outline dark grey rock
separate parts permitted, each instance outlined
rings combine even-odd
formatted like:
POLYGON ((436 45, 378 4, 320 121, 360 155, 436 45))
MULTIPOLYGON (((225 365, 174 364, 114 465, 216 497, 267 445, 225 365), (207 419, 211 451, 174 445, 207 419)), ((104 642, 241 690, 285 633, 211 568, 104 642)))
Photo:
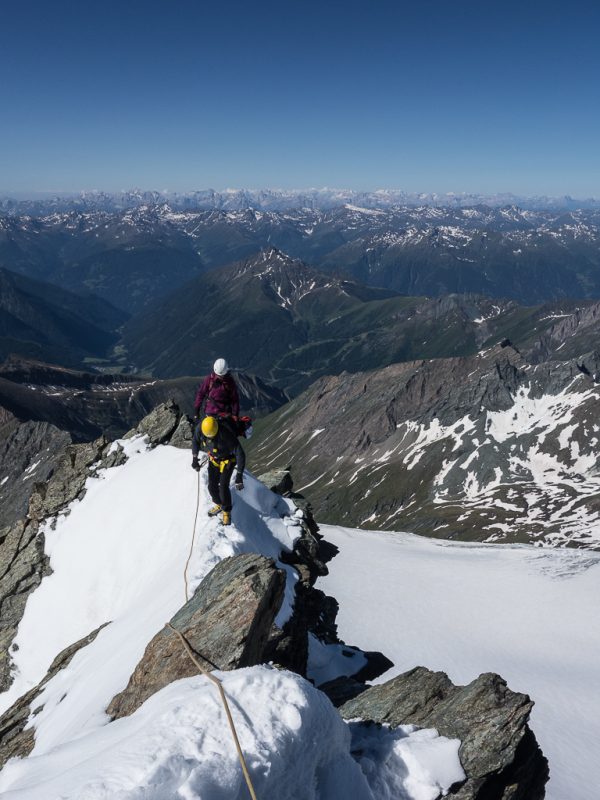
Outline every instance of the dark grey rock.
POLYGON ((172 399, 157 407, 141 420, 136 429, 126 434, 124 438, 128 438, 136 434, 141 434, 147 436, 151 444, 155 445, 167 442, 175 431, 179 423, 181 414, 179 408, 172 399))
POLYGON ((169 444, 180 449, 189 450, 191 449, 193 433, 193 425, 191 421, 187 416, 183 415, 180 420, 177 427, 170 439, 169 444))
MULTIPOLYGON (((194 595, 171 620, 172 626, 182 633, 201 663, 209 670, 216 669, 227 670, 263 663, 266 643, 275 617, 281 605, 285 583, 285 572, 276 568, 272 560, 256 554, 245 554, 226 559, 218 564, 201 583, 194 595)), ((179 638, 170 627, 166 626, 149 643, 126 688, 111 701, 106 713, 115 718, 126 716, 134 712, 148 697, 175 680, 197 674, 198 670, 187 654, 179 638)))
POLYGON ((379 651, 362 651, 367 663, 357 672, 352 676, 356 682, 362 683, 373 680, 382 675, 394 666, 392 661, 379 651))
POLYGON ((338 708, 359 695, 369 688, 366 684, 351 677, 342 676, 319 685, 319 690, 326 694, 334 705, 338 708))
POLYGON ((293 482, 289 468, 285 469, 271 470, 260 475, 258 479, 266 485, 270 489, 276 493, 282 495, 288 494, 293 489, 293 482))
POLYGON ((527 695, 512 692, 500 676, 489 673, 483 674, 465 687, 454 686, 445 673, 433 672, 422 667, 417 667, 381 685, 372 687, 341 706, 340 712, 345 719, 360 718, 364 720, 396 726, 406 724, 436 728, 441 735, 461 739, 460 758, 468 780, 452 794, 460 800, 541 800, 548 777, 548 765, 527 723, 534 704, 527 695))
POLYGON ((54 470, 64 450, 72 442, 69 434, 46 422, 29 422, 19 423, 15 419, 14 423, 0 432, 0 528, 7 527, 26 516, 31 495, 36 482, 46 481, 54 470))
POLYGON ((23 758, 30 754, 34 746, 34 729, 25 727, 31 714, 36 712, 36 700, 44 687, 58 672, 67 666, 78 651, 92 642, 104 625, 102 625, 87 636, 66 648, 55 658, 43 680, 35 687, 20 697, 0 718, 0 769, 4 766, 7 760, 14 757, 23 758))
POLYGON ((38 520, 55 515, 75 499, 83 497, 85 490, 85 483, 91 472, 90 467, 100 460, 107 450, 109 443, 103 436, 93 442, 68 446, 47 483, 37 483, 31 498, 29 509, 29 516, 33 519, 38 520))
POLYGON ((23 614, 29 594, 38 587, 43 577, 49 573, 48 559, 44 552, 44 539, 42 534, 38 534, 38 526, 35 522, 19 521, 9 528, 0 531, 0 691, 6 690, 11 684, 9 647, 14 637, 23 614))

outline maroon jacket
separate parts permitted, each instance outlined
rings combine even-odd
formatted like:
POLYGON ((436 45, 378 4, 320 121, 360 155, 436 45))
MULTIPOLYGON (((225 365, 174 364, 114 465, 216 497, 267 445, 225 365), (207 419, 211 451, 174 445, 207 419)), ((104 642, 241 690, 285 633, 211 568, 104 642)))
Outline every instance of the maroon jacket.
POLYGON ((196 394, 194 406, 196 415, 199 416, 203 401, 207 399, 204 414, 217 416, 223 414, 231 414, 239 417, 239 397, 237 388, 234 380, 229 373, 224 376, 220 376, 213 372, 203 380, 199 386, 196 394))

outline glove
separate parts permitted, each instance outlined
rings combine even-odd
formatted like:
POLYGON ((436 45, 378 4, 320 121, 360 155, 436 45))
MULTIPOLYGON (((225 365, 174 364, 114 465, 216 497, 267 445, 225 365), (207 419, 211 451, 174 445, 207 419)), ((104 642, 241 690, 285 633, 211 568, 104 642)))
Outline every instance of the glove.
POLYGON ((244 489, 243 477, 242 474, 237 474, 235 480, 235 486, 236 490, 240 491, 244 489))
POLYGON ((193 457, 192 463, 191 465, 194 470, 198 472, 200 471, 200 465, 197 457, 193 457))

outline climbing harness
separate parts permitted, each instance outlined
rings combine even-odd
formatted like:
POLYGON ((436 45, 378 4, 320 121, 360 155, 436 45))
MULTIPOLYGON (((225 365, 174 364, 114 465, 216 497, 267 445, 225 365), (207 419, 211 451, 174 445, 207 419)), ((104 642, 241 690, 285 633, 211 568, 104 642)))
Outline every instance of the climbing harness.
POLYGON ((231 458, 222 460, 218 460, 218 459, 214 457, 209 453, 208 457, 210 461, 214 466, 218 468, 220 473, 223 473, 226 468, 231 462, 234 466, 236 462, 235 458, 231 458))
MULTIPOLYGON (((220 679, 205 669, 195 655, 184 635, 169 622, 168 626, 179 638, 188 656, 202 675, 206 677, 217 686, 232 735, 243 774, 252 800, 257 800, 257 798, 241 747, 229 705, 220 679)), ((184 570, 185 602, 189 601, 189 593, 187 573, 193 550, 195 541, 200 500, 200 471, 198 471, 197 492, 196 506, 191 546, 184 570)), ((207 462, 203 461, 201 468, 207 462)))

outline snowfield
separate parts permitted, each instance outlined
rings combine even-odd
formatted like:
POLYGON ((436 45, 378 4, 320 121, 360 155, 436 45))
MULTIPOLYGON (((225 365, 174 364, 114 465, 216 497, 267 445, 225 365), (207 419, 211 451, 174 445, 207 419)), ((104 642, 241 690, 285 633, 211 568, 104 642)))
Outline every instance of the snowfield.
MULTIPOLYGON (((45 527, 46 547, 53 571, 30 597, 14 644, 14 685, 0 697, 0 713, 43 678, 52 660, 64 648, 105 624, 93 641, 76 653, 69 665, 46 684, 27 725, 35 729, 35 746, 29 758, 10 760, 0 774, 0 795, 7 800, 244 800, 248 795, 215 686, 202 676, 174 682, 148 699, 132 716, 111 722, 104 711, 113 696, 123 689, 149 641, 185 602, 183 573, 190 546, 196 505, 197 475, 190 468, 190 453, 166 445, 149 450, 144 438, 122 440, 128 456, 126 464, 102 471, 87 481, 85 497, 45 527)), ((464 776, 458 758, 459 742, 408 726, 393 730, 344 722, 327 698, 302 677, 267 665, 220 673, 258 796, 303 800, 433 800, 464 776), (357 748, 362 753, 358 761, 351 753, 357 748)), ((188 572, 191 593, 219 560, 243 552, 259 552, 278 560, 281 551, 292 548, 300 529, 297 509, 246 473, 246 489, 234 495, 233 526, 225 529, 206 516, 209 499, 202 471, 197 536, 188 572)), ((338 647, 327 648, 315 640, 311 668, 316 675, 334 677, 338 647)), ((276 621, 282 625, 292 612, 296 572, 286 566, 287 576, 285 599, 276 621)))
POLYGON ((337 598, 340 606, 338 618, 339 635, 366 650, 382 650, 396 666, 376 681, 380 683, 417 665, 445 671, 455 683, 466 684, 485 671, 501 673, 512 690, 529 694, 535 702, 530 722, 550 766, 550 781, 547 788, 547 800, 590 800, 598 796, 600 784, 600 760, 597 755, 600 738, 600 554, 579 550, 542 550, 526 545, 477 545, 443 542, 403 533, 371 532, 321 525, 321 531, 341 552, 329 563, 330 575, 318 580, 318 587, 337 598))

